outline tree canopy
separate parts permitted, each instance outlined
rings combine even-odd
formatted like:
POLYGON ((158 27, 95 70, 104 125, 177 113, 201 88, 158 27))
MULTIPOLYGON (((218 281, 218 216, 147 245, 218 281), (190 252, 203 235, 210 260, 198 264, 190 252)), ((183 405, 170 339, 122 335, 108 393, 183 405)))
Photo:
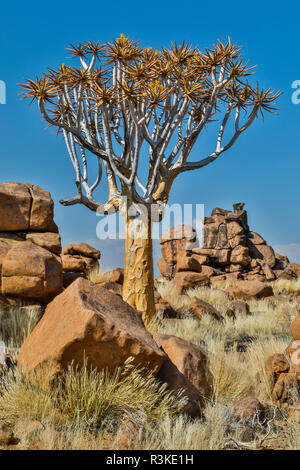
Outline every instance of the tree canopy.
POLYGON ((66 205, 82 203, 91 209, 106 213, 111 207, 118 209, 121 195, 129 196, 132 201, 146 205, 167 202, 173 181, 178 174, 203 167, 214 161, 224 152, 229 149, 260 113, 276 111, 275 102, 280 93, 251 84, 248 77, 254 73, 254 67, 250 67, 241 55, 241 48, 229 40, 225 45, 219 40, 212 48, 202 51, 184 42, 180 45, 174 44, 169 48, 155 50, 150 47, 143 48, 136 42, 122 35, 111 43, 101 44, 89 41, 68 48, 71 58, 79 60, 79 66, 61 65, 57 70, 49 69, 42 77, 27 81, 23 86, 23 96, 38 101, 40 110, 45 120, 63 134, 76 175, 77 196, 60 202, 66 205), (212 152, 196 161, 190 161, 189 157, 200 133, 213 120, 219 123, 212 152), (94 198, 93 193, 100 183, 105 171, 109 192, 107 200, 103 205, 94 198), (146 180, 141 182, 138 173, 142 148, 147 145, 149 168, 146 180), (89 158, 98 158, 98 171, 92 182, 89 173, 89 158))

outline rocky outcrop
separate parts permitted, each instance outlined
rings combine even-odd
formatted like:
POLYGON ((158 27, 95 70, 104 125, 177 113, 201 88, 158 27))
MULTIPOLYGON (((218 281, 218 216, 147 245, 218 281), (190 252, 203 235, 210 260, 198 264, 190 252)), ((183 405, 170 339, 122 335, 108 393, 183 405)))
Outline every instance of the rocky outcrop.
POLYGON ((62 269, 60 257, 61 249, 61 242, 57 227, 53 219, 54 204, 49 192, 31 184, 11 182, 0 184, 0 257, 1 291, 2 295, 28 299, 48 300, 62 290, 62 269))
POLYGON ((86 357, 89 364, 99 370, 108 369, 111 373, 128 358, 133 357, 135 363, 148 367, 154 371, 159 370, 166 357, 156 344, 151 335, 145 328, 139 313, 122 300, 120 296, 113 293, 107 289, 94 284, 87 280, 80 278, 75 281, 61 294, 56 297, 47 307, 44 315, 22 346, 19 355, 19 365, 25 373, 44 367, 49 367, 50 375, 55 375, 65 370, 71 362, 81 367, 86 357))
POLYGON ((202 245, 200 249, 195 230, 190 225, 184 225, 175 227, 162 234, 160 241, 162 248, 162 257, 157 263, 163 278, 174 279, 181 273, 201 274, 211 278, 216 278, 221 276, 225 279, 231 277, 238 279, 261 281, 271 281, 281 277, 291 279, 297 269, 290 266, 288 258, 276 253, 259 234, 250 230, 247 219, 247 213, 244 209, 244 203, 233 204, 233 211, 217 208, 213 209, 211 216, 204 218, 203 236, 202 245))

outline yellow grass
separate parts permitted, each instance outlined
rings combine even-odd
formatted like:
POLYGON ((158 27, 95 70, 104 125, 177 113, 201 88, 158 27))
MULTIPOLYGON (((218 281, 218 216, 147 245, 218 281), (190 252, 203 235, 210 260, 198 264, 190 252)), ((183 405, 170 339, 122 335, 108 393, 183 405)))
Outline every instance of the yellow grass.
POLYGON ((284 294, 293 294, 300 295, 300 278, 298 278, 293 280, 279 279, 269 284, 271 284, 272 285, 275 295, 284 294))

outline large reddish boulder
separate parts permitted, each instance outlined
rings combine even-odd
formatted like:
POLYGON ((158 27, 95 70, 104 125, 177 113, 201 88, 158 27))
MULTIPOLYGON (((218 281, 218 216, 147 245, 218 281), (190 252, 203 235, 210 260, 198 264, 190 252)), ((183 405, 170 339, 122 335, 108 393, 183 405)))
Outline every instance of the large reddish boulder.
POLYGON ((205 400, 209 397, 210 391, 206 376, 206 370, 207 356, 206 352, 199 347, 182 339, 175 336, 156 334, 154 338, 158 345, 161 347, 168 357, 165 361, 158 375, 159 378, 168 384, 168 388, 173 391, 183 390, 183 396, 187 397, 188 402, 184 411, 193 417, 200 416, 205 400))
POLYGON ((60 292, 62 288, 62 267, 59 259, 54 255, 48 251, 30 242, 23 242, 15 245, 11 248, 3 259, 2 268, 2 278, 1 287, 3 295, 13 296, 25 298, 29 298, 46 299, 60 292))
POLYGON ((139 313, 123 301, 121 297, 102 287, 82 278, 78 278, 61 294, 54 299, 47 307, 44 315, 22 346, 19 355, 19 365, 25 374, 42 366, 48 366, 52 376, 65 370, 71 362, 81 367, 86 357, 90 365, 99 370, 107 369, 113 373, 117 367, 123 365, 126 358, 133 357, 136 364, 149 367, 153 371, 158 371, 165 359, 165 355, 159 348, 150 334, 145 328, 139 313))

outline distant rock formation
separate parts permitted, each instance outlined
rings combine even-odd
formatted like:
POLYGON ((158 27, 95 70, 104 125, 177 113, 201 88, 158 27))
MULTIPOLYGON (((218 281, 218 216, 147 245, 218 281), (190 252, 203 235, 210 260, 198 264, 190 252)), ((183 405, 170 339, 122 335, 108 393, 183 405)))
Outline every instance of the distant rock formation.
POLYGON ((201 248, 197 248, 196 231, 190 226, 179 226, 166 231, 161 237, 160 242, 162 246, 162 258, 158 260, 158 266, 163 277, 176 280, 182 277, 183 272, 197 273, 209 278, 232 277, 239 279, 263 281, 270 281, 280 278, 291 278, 295 275, 287 257, 277 254, 259 234, 250 230, 248 224, 247 213, 244 209, 244 203, 233 204, 233 211, 217 208, 213 209, 211 216, 204 218, 203 239, 201 248))

